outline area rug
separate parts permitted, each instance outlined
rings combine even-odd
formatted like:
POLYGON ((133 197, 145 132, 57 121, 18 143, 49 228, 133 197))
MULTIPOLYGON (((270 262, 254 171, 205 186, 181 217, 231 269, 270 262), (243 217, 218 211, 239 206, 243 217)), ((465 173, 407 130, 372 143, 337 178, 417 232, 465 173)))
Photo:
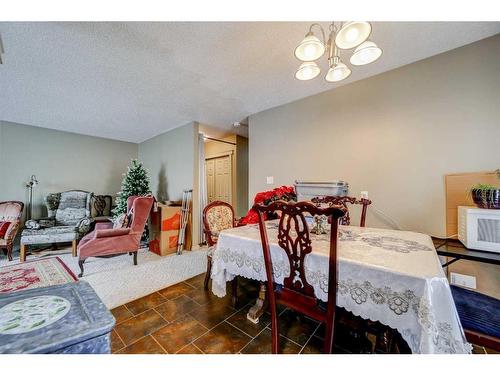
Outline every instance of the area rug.
MULTIPOLYGON (((132 257, 127 254, 107 259, 99 258, 88 258, 85 264, 85 272, 81 280, 88 281, 105 305, 110 309, 139 298, 156 291, 190 278, 206 271, 206 249, 201 249, 189 251, 185 251, 180 255, 173 254, 163 257, 148 251, 148 249, 141 249, 138 253, 138 265, 134 267, 132 257)), ((57 255, 75 275, 79 273, 78 258, 72 257, 71 252, 57 255)), ((6 265, 10 266, 18 262, 18 258, 11 262, 7 261, 6 257, 1 257, 0 266, 6 265)), ((50 254, 46 257, 36 259, 55 259, 50 254)))
POLYGON ((30 289, 63 284, 77 280, 76 276, 64 263, 58 256, 49 258, 37 260, 0 267, 0 293, 5 293, 18 291, 26 289, 30 289))

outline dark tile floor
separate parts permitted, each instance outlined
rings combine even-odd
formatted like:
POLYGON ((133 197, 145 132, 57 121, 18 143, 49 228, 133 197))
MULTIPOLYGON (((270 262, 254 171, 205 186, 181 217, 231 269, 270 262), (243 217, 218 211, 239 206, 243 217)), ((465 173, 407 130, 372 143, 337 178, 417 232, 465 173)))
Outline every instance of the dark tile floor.
MULTIPOLYGON (((254 324, 245 319, 248 310, 258 294, 258 283, 242 278, 239 283, 239 307, 233 309, 229 293, 225 298, 219 298, 203 288, 204 273, 195 277, 123 305, 111 310, 117 321, 111 335, 112 353, 129 354, 164 353, 192 354, 239 353, 262 354, 271 352, 271 341, 270 318, 268 314, 263 316, 258 324, 254 324)), ((321 353, 323 326, 307 317, 302 317, 287 309, 280 309, 280 343, 283 353, 321 353)), ((337 328, 335 352, 342 353, 360 352, 360 340, 353 341, 351 333, 337 328)), ((486 353, 484 348, 474 347, 476 353, 486 353)), ((365 338, 363 345, 373 345, 371 341, 365 338)))

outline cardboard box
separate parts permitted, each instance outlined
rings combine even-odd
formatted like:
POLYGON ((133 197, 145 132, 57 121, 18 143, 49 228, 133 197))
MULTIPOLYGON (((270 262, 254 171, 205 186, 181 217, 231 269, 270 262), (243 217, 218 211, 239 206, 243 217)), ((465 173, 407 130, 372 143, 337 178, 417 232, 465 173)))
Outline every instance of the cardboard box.
MULTIPOLYGON (((150 250, 158 255, 163 256, 175 253, 177 249, 178 238, 179 234, 181 213, 181 206, 177 204, 173 205, 167 205, 158 203, 158 211, 152 213, 151 217, 150 232, 150 250)), ((190 236, 191 229, 186 228, 186 235, 185 244, 188 242, 187 240, 190 236)), ((191 250, 191 247, 185 246, 185 249, 191 250)), ((188 221, 188 227, 190 227, 190 221, 188 221)), ((189 246, 191 242, 189 238, 189 246)))

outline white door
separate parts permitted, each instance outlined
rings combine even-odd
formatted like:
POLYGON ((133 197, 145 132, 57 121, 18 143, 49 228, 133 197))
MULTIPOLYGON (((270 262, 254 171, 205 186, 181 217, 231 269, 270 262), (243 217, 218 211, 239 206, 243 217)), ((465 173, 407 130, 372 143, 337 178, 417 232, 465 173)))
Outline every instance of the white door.
POLYGON ((210 203, 216 200, 215 197, 215 159, 207 159, 205 162, 206 183, 207 191, 207 198, 208 202, 206 203, 210 203))
POLYGON ((215 158, 207 159, 205 164, 206 166, 207 188, 207 193, 208 203, 218 200, 232 204, 232 165, 231 156, 228 155, 215 158))

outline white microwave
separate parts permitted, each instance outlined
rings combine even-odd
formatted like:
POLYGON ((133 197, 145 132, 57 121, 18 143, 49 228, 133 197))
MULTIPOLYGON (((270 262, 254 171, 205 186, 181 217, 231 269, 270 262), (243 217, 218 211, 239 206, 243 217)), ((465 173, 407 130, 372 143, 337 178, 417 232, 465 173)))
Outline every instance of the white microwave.
POLYGON ((458 206, 458 239, 469 249, 483 250, 493 252, 500 253, 500 209, 482 209, 474 207, 458 206))

